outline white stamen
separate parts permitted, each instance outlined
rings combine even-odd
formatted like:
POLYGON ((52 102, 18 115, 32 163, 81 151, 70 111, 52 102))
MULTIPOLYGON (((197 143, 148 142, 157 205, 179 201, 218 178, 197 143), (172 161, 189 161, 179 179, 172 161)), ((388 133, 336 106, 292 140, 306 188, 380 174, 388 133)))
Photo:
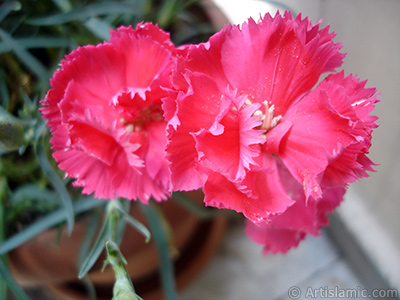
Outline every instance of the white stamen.
POLYGON ((277 124, 282 118, 281 114, 280 116, 279 114, 278 116, 274 117, 271 122, 271 128, 274 128, 277 124))
POLYGON ((362 104, 366 101, 366 99, 362 99, 360 100, 355 102, 351 104, 352 107, 362 104))
POLYGON ((130 124, 125 127, 125 128, 127 132, 133 132, 134 128, 134 125, 132 124, 130 124))
POLYGON ((256 110, 253 114, 253 116, 263 116, 263 114, 261 110, 256 110))
POLYGON ((282 118, 281 114, 275 117, 274 116, 274 112, 275 106, 273 105, 269 106, 269 102, 265 101, 263 103, 265 107, 265 113, 261 119, 262 122, 263 120, 263 125, 262 123, 261 128, 266 130, 267 131, 275 127, 282 118))

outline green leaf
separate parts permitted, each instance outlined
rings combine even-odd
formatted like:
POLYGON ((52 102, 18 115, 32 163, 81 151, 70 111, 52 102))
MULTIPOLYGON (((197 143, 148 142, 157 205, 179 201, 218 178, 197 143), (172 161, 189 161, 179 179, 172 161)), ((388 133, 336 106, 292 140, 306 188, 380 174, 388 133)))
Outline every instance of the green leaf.
POLYGON ((95 212, 91 214, 91 219, 87 227, 87 229, 84 237, 80 245, 80 247, 78 259, 78 265, 83 265, 84 261, 87 257, 89 254, 91 249, 90 248, 94 241, 98 227, 99 222, 101 217, 101 212, 96 210, 95 212))
POLYGON ((74 214, 72 202, 71 198, 65 186, 65 185, 51 165, 47 157, 45 152, 43 143, 43 139, 39 139, 36 144, 36 151, 39 163, 43 171, 48 177, 53 186, 56 190, 62 201, 64 206, 67 222, 69 235, 71 234, 74 226, 74 214))
POLYGON ((79 278, 83 278, 86 275, 96 262, 101 254, 105 246, 106 241, 110 239, 111 237, 110 228, 111 218, 110 214, 107 214, 106 219, 104 223, 101 231, 97 239, 95 244, 90 253, 84 262, 81 268, 80 272, 78 276, 79 278))
POLYGON ((5 3, 0 6, 0 22, 5 19, 10 12, 14 10, 19 10, 21 7, 21 5, 19 1, 6 1, 5 3))
POLYGON ((170 254, 167 233, 161 221, 162 218, 160 217, 159 213, 153 203, 147 205, 140 203, 141 207, 145 213, 149 221, 151 230, 153 234, 154 240, 157 246, 160 258, 161 264, 161 279, 165 294, 167 300, 177 300, 177 295, 175 285, 174 266, 170 254))
POLYGON ((67 0, 52 0, 55 5, 63 12, 67 12, 71 10, 72 8, 72 4, 67 0))
POLYGON ((23 145, 24 141, 24 128, 21 122, 16 118, 5 110, 0 106, 0 150, 5 151, 13 151, 18 149, 23 145))
MULTIPOLYGON (((64 208, 61 208, 43 217, 34 223, 30 225, 23 230, 13 236, 9 238, 0 245, 0 255, 4 254, 16 248, 45 230, 49 229, 58 224, 65 221, 66 217, 64 208)), ((75 215, 77 215, 104 204, 107 202, 95 198, 91 197, 85 197, 78 200, 73 204, 73 210, 75 215)))
MULTIPOLYGON (((4 80, 2 80, 1 76, 3 76, 2 72, 0 70, 0 97, 1 101, 0 105, 5 108, 7 109, 9 105, 10 101, 10 98, 8 89, 6 84, 4 80)), ((5 73, 4 76, 6 76, 5 73)))
POLYGON ((163 4, 159 11, 157 15, 157 25, 158 23, 161 28, 166 28, 172 22, 173 18, 177 15, 177 11, 179 0, 172 0, 170 1, 163 1, 163 4))
POLYGON ((95 17, 103 15, 122 14, 136 15, 141 14, 137 11, 137 7, 133 6, 132 4, 120 2, 108 1, 110 2, 95 3, 84 6, 78 8, 65 13, 58 14, 52 15, 46 17, 28 20, 28 24, 40 26, 45 26, 58 25, 66 23, 72 21, 83 21, 88 19, 92 17, 95 17))
POLYGON ((86 276, 81 279, 81 280, 84 286, 86 293, 87 299, 89 300, 93 300, 97 299, 96 294, 96 288, 92 281, 90 280, 89 276, 86 276))
POLYGON ((213 218, 219 214, 221 214, 221 211, 217 209, 209 208, 202 206, 198 205, 191 200, 190 198, 185 195, 185 193, 179 192, 174 192, 172 196, 172 199, 179 203, 181 205, 189 211, 193 213, 200 218, 204 219, 208 219, 213 218))
MULTIPOLYGON (((4 200, 7 192, 7 181, 5 177, 4 176, 0 176, 0 243, 4 243, 3 242, 5 238, 5 209, 4 200)), ((5 281, 6 280, 0 280, 0 299, 6 299, 7 295, 7 285, 5 281)), ((0 256, 0 260, 3 260, 6 265, 6 257, 4 256, 0 256)))
POLYGON ((131 226, 137 230, 145 237, 147 243, 150 239, 151 238, 151 234, 147 227, 143 224, 127 213, 127 211, 122 209, 121 206, 116 206, 117 209, 122 213, 123 217, 131 226))
MULTIPOLYGON (((91 215, 91 219, 87 227, 87 230, 83 239, 81 243, 78 258, 78 264, 79 266, 83 265, 84 261, 89 254, 91 249, 90 249, 98 228, 99 221, 101 216, 101 209, 96 209, 91 215)), ((89 276, 85 276, 81 279, 87 293, 88 299, 97 299, 96 294, 96 290, 94 285, 89 276)))
POLYGON ((84 22, 85 27, 98 37, 103 40, 109 40, 110 36, 109 32, 111 28, 113 28, 114 27, 110 24, 98 18, 93 17, 88 20, 84 22))
POLYGON ((0 176, 0 241, 2 244, 5 238, 5 205, 4 200, 6 196, 8 186, 6 177, 2 176, 0 176))
POLYGON ((25 292, 16 282, 13 278, 8 269, 3 259, 0 259, 0 274, 6 284, 11 290, 17 298, 17 299, 22 300, 31 300, 30 298, 25 292))
POLYGON ((22 63, 34 73, 40 80, 44 86, 48 86, 49 77, 49 73, 45 67, 40 61, 27 51, 6 32, 0 28, 0 37, 4 43, 9 45, 12 49, 15 55, 20 59, 22 63))
MULTIPOLYGON (((8 289, 7 284, 5 280, 0 280, 0 299, 7 299, 7 291, 8 289)), ((3 257, 0 257, 0 260, 3 260, 3 257)))
POLYGON ((112 201, 108 201, 106 212, 105 220, 100 233, 97 239, 93 248, 84 262, 82 266, 79 275, 79 279, 85 276, 93 266, 98 259, 104 248, 107 241, 110 241, 116 244, 119 244, 122 238, 126 222, 125 217, 125 211, 129 209, 129 202, 124 203, 119 200, 112 201))
POLYGON ((32 199, 40 201, 44 201, 50 203, 55 203, 55 199, 57 199, 57 197, 56 193, 47 189, 42 188, 35 184, 27 184, 25 185, 20 186, 16 189, 15 189, 10 198, 10 202, 13 206, 17 205, 27 199, 32 199))
MULTIPOLYGON (((71 45, 71 41, 67 38, 45 37, 35 37, 33 38, 14 38, 14 42, 18 44, 21 48, 25 49, 46 48, 62 48, 67 47, 71 45)), ((0 54, 5 52, 9 52, 14 49, 12 45, 5 42, 0 42, 0 54)))

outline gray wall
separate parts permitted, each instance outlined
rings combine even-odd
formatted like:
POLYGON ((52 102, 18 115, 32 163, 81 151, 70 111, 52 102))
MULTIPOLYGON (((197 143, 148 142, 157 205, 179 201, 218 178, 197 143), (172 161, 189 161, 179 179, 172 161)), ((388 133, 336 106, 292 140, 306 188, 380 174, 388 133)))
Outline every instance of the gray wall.
POLYGON ((392 236, 400 248, 400 182, 400 58, 400 1, 396 0, 333 0, 315 1, 290 1, 297 2, 296 6, 300 11, 302 2, 306 3, 305 8, 313 11, 318 8, 317 16, 324 19, 323 24, 330 24, 332 29, 337 33, 336 40, 343 43, 343 51, 348 53, 343 67, 346 73, 358 74, 361 79, 368 79, 367 87, 377 87, 381 94, 379 98, 381 102, 377 104, 375 112, 381 118, 378 122, 381 126, 373 132, 373 144, 369 157, 375 162, 381 164, 376 167, 377 172, 353 185, 363 200, 367 208, 371 210, 392 236))

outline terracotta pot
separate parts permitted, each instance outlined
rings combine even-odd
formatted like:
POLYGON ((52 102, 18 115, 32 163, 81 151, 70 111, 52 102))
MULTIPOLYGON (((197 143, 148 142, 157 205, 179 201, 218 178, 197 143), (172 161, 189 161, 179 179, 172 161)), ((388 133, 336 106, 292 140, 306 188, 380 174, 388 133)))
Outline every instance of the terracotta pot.
POLYGON ((41 285, 51 282, 62 282, 68 280, 76 279, 78 272, 77 259, 81 243, 88 223, 87 219, 76 222, 73 234, 69 237, 65 229, 59 234, 56 229, 47 230, 31 240, 9 253, 10 261, 10 268, 18 283, 22 286, 27 287, 41 285), (59 235, 59 242, 56 240, 59 235))
MULTIPOLYGON (((54 229, 44 233, 10 253, 11 268, 18 282, 25 286, 45 285, 62 299, 87 299, 85 287, 82 281, 77 279, 78 270, 76 263, 81 242, 84 235, 88 220, 83 220, 77 224, 71 238, 63 231, 58 246, 56 242, 57 231, 54 229)), ((225 217, 220 217, 204 221, 174 201, 170 200, 159 204, 170 225, 176 252, 174 256, 176 279, 178 289, 189 283, 211 257, 216 250, 223 235, 225 224, 225 217)), ((127 270, 131 277, 137 292, 145 300, 162 299, 162 292, 158 271, 159 261, 157 249, 153 242, 145 243, 143 236, 130 226, 127 226, 121 246, 121 250, 128 261, 127 270)), ((101 273, 101 268, 104 257, 104 253, 90 272, 89 276, 95 287, 98 299, 112 299, 112 289, 115 279, 113 269, 109 266, 101 273)), ((133 205, 131 214, 137 219, 147 224, 145 217, 137 206, 133 205)), ((199 192, 188 192, 189 196, 200 202, 203 195, 199 192)))

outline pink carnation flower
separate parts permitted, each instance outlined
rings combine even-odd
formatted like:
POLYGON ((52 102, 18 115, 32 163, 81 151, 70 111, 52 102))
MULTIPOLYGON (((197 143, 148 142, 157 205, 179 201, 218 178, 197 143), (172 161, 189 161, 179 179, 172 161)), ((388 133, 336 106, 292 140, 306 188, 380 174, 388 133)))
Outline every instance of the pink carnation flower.
POLYGON ((302 185, 296 180, 282 164, 279 164, 279 172, 285 189, 290 192, 290 196, 295 202, 284 213, 277 215, 273 215, 268 222, 262 222, 256 223, 246 220, 246 233, 252 240, 264 246, 264 254, 270 253, 285 252, 298 245, 300 241, 304 239, 307 234, 317 235, 321 227, 328 225, 328 219, 326 215, 332 212, 341 202, 345 193, 345 188, 341 187, 329 188, 323 188, 323 197, 319 199, 311 197, 306 201, 302 185))
POLYGON ((190 47, 187 56, 179 58, 173 77, 174 88, 163 105, 168 123, 167 130, 169 139, 166 151, 172 173, 172 184, 176 190, 189 190, 204 187, 205 203, 214 207, 231 209, 244 214, 251 223, 247 228, 249 235, 272 251, 284 251, 293 246, 307 233, 316 233, 321 226, 326 224, 325 214, 331 212, 341 201, 345 187, 356 179, 367 176, 373 164, 366 156, 371 143, 371 134, 377 118, 369 115, 378 99, 373 96, 376 90, 364 88, 365 83, 352 76, 345 77, 343 72, 330 75, 312 90, 324 72, 331 72, 341 65, 344 54, 339 53, 341 45, 333 41, 335 34, 330 32, 328 27, 319 30, 319 24, 313 26, 307 18, 301 19, 300 15, 294 19, 287 11, 282 17, 279 13, 274 18, 268 14, 257 23, 251 19, 240 27, 228 25, 223 30, 211 37, 208 43, 190 47))
POLYGON ((53 155, 61 169, 65 170, 67 175, 76 179, 74 185, 83 187, 83 192, 89 194, 93 192, 96 197, 112 199, 116 197, 124 197, 130 199, 139 199, 146 203, 151 196, 158 200, 165 199, 170 191, 170 174, 163 153, 167 141, 165 134, 166 121, 164 120, 161 99, 167 95, 163 88, 170 87, 170 74, 175 62, 175 47, 171 42, 168 34, 150 23, 137 25, 135 31, 130 27, 123 27, 111 32, 111 40, 98 45, 81 47, 71 53, 62 61, 60 70, 55 73, 51 81, 52 88, 41 103, 43 104, 42 113, 52 131, 51 142, 55 151, 53 155))

